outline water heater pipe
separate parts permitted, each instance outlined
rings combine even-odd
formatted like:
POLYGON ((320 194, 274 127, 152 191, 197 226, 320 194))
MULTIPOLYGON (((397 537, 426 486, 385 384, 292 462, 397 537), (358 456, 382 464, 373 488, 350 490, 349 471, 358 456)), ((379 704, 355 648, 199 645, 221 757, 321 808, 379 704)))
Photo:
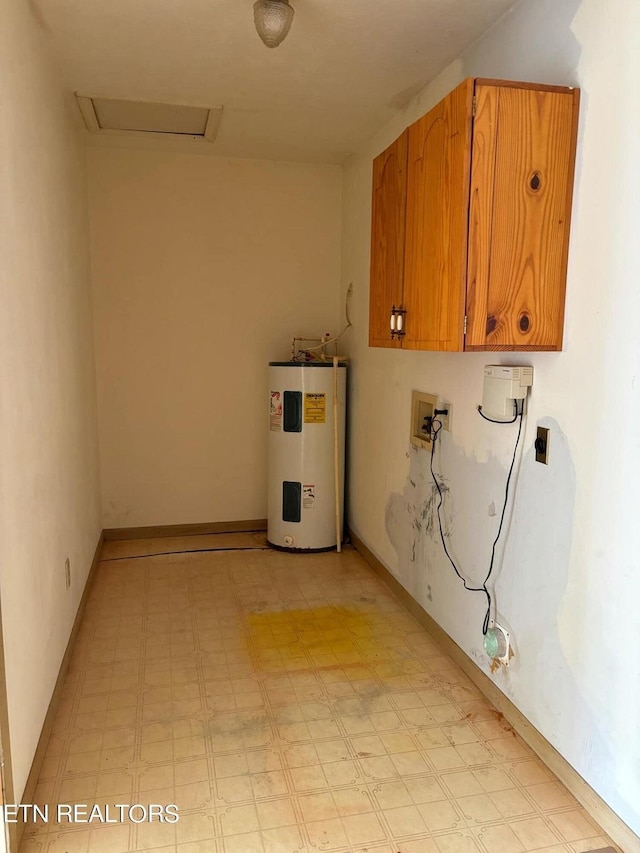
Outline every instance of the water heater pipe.
POLYGON ((333 416, 334 438, 334 470, 335 504, 336 540, 337 553, 340 553, 342 549, 342 534, 340 520, 340 482, 339 459, 339 441, 338 418, 338 370, 339 360, 338 356, 333 356, 333 416))

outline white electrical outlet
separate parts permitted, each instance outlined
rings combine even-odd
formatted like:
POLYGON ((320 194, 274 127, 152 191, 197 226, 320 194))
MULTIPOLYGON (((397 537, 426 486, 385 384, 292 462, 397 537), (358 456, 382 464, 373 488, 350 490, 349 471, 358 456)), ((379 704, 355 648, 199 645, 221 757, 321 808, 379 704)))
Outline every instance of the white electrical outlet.
POLYGON ((70 587, 71 583, 71 578, 70 559, 66 557, 65 564, 65 581, 67 591, 70 587))

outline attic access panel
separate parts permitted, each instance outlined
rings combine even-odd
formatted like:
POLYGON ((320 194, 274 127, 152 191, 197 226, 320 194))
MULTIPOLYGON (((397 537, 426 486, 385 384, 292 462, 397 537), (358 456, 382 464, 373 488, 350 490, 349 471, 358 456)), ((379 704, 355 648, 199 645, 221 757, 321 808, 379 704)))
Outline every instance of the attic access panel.
POLYGON ((220 122, 222 110, 222 106, 208 107, 126 100, 76 94, 76 98, 86 126, 89 131, 96 133, 121 133, 164 135, 198 137, 210 142, 215 140, 220 122))

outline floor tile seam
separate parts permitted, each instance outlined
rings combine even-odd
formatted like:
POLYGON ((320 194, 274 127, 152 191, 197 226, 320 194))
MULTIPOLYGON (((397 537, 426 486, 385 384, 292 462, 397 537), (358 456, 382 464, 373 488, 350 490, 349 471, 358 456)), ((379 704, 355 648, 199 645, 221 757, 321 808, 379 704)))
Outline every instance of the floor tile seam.
POLYGON ((305 822, 301 807, 298 801, 297 795, 290 793, 287 797, 292 803, 292 807, 296 820, 296 825, 302 830, 301 832, 303 839, 305 835, 304 828, 305 822))
POLYGON ((383 809, 378 809, 375 813, 378 818, 381 822, 387 836, 387 840, 392 843, 403 840, 413 840, 417 839, 422 840, 432 838, 432 833, 425 821, 423 820, 425 828, 413 833, 395 833, 388 818, 383 809))
MULTIPOLYGON (((104 747, 98 750, 87 750, 82 752, 68 753, 72 755, 87 755, 97 752, 101 755, 114 749, 130 749, 134 751, 134 758, 121 767, 115 768, 107 768, 95 771, 106 774, 118 772, 122 772, 123 767, 136 769, 148 766, 157 766, 167 764, 167 760, 161 759, 152 762, 140 757, 141 753, 141 747, 173 741, 189 740, 200 735, 186 735, 185 737, 179 738, 172 737, 155 741, 144 741, 136 739, 135 743, 127 746, 119 747, 104 747)), ((171 763, 175 764, 198 759, 213 753, 210 749, 200 753, 171 759, 171 763)), ((77 778, 83 776, 83 771, 67 773, 59 773, 62 778, 77 778)), ((90 775, 93 771, 88 771, 85 775, 90 775)), ((146 728, 144 724, 139 728, 146 728)), ((108 729, 103 730, 108 733, 108 729)))
MULTIPOLYGON (((409 735, 419 735, 421 730, 417 730, 413 727, 400 726, 389 730, 375 730, 359 734, 353 733, 341 734, 342 738, 378 736, 393 732, 399 729, 405 729, 409 735)), ((139 735, 140 730, 153 724, 153 720, 147 719, 137 723, 133 726, 123 726, 119 724, 101 728, 99 732, 122 731, 134 728, 139 735)), ((501 758, 491 762, 484 762, 467 766, 480 768, 498 763, 508 765, 508 769, 512 770, 514 765, 525 763, 530 759, 525 757, 517 760, 509 759, 505 760, 501 758)), ((90 734, 92 730, 72 728, 67 731, 71 739, 86 734, 90 734)), ((312 737, 297 742, 305 742, 317 740, 325 741, 336 737, 332 734, 319 738, 312 737)), ((200 713, 198 717, 205 725, 210 719, 206 713, 200 713)), ((171 721, 179 719, 192 719, 194 714, 185 714, 178 718, 172 716, 171 721)), ((82 752, 90 752, 99 750, 85 750, 73 753, 67 748, 63 752, 67 754, 82 754, 82 752)), ((276 722, 276 726, 286 725, 289 723, 276 722)), ((517 785, 521 784, 514 776, 514 780, 517 785)), ((102 747, 101 749, 110 749, 118 747, 102 747)), ((424 751, 426 748, 420 746, 419 751, 424 751)), ((320 721, 305 720, 304 723, 320 721)), ((286 744, 291 742, 282 739, 286 744)), ((334 718, 323 718, 329 720, 334 718)))
MULTIPOLYGON (((266 712, 269 718, 272 722, 272 730, 275 734, 277 739, 277 749, 278 749, 282 759, 284 759, 285 740, 281 736, 280 727, 281 723, 278 723, 277 716, 277 712, 268 700, 268 692, 263 681, 261 684, 261 694, 262 694, 266 704, 266 712)), ((282 760, 282 765, 286 764, 286 761, 282 760)))
POLYGON ((460 722, 468 725, 476 736, 476 740, 488 746, 496 741, 504 742, 515 743, 521 748, 528 752, 531 752, 530 748, 522 741, 521 741, 510 732, 506 732, 503 737, 497 737, 487 738, 478 727, 476 721, 469 720, 465 719, 460 722))
MULTIPOLYGON (((363 850, 363 845, 359 844, 354 848, 349 842, 348 846, 340 845, 331 848, 319 846, 312 840, 310 829, 310 825, 332 821, 338 821, 341 825, 344 836, 348 840, 349 836, 341 816, 337 817, 304 821, 299 826, 303 838, 311 851, 322 850, 322 849, 337 853, 341 851, 359 850, 363 850)), ((376 843, 393 842, 394 839, 389 835, 384 826, 386 838, 376 843)))
MULTIPOLYGON (((206 680, 204 674, 204 664, 201 656, 197 656, 195 661, 199 687, 201 697, 202 707, 206 708, 206 680)), ((211 789, 216 797, 217 795, 217 789, 215 779, 215 769, 213 751, 208 751, 205 757, 207 764, 208 777, 211 789)), ((206 713, 202 715, 202 729, 205 734, 205 744, 212 747, 214 743, 210 740, 208 723, 210 719, 206 713)), ((193 625, 196 632, 196 637, 198 637, 197 630, 197 614, 193 614, 193 625)), ((198 716, 196 719, 201 720, 198 716)))
MULTIPOLYGON (((510 827, 517 826, 535 820, 542 820, 546 827, 552 834, 556 838, 558 839, 556 843, 561 844, 566 844, 573 843, 561 837, 561 833, 548 820, 544 814, 537 813, 535 816, 522 816, 506 819, 502 821, 510 827)), ((589 839, 576 839, 576 842, 589 839)))
MULTIPOLYGON (((84 735, 97 734, 102 732, 106 733, 132 730, 139 731, 154 725, 185 721, 191 719, 199 719, 204 725, 209 718, 206 709, 200 711, 168 717, 148 718, 143 718, 131 723, 119 723, 92 728, 80 727, 70 727, 69 732, 72 737, 78 737, 84 735)), ((135 706, 130 706, 130 708, 120 709, 106 709, 103 711, 93 712, 98 714, 109 713, 109 710, 113 711, 122 710, 129 710, 135 706)), ((159 741, 147 741, 150 743, 159 741)))
MULTIPOLYGON (((494 826, 507 825, 511 825, 514 823, 526 821, 526 820, 537 815, 524 815, 513 818, 506 817, 501 815, 499 818, 492 818, 491 820, 483 821, 473 818, 465 817, 463 814, 463 819, 468 827, 473 828, 489 828, 494 826)), ((564 838, 560 843, 568 843, 564 838)))
POLYGON ((517 789, 531 805, 535 813, 540 815, 579 810, 586 813, 586 810, 576 800, 575 804, 571 804, 559 807, 553 807, 548 809, 540 805, 530 793, 527 789, 528 786, 519 786, 517 789))
MULTIPOLYGON (((200 702, 202 708, 206 708, 206 700, 207 694, 204 673, 202 657, 196 654, 194 658, 200 702)), ((200 642, 200 636, 198 630, 198 620, 194 608, 197 598, 194 590, 190 596, 191 610, 191 628, 193 635, 195 648, 198 649, 200 642)), ((204 728, 206 732, 206 721, 204 728)))
MULTIPOLYGON (((144 824, 138 824, 133 826, 133 832, 135 835, 134 847, 132 849, 132 853, 148 849, 148 844, 145 843, 144 840, 139 838, 140 827, 144 824), (140 846, 141 843, 144 843, 144 848, 140 846)), ((220 827, 216 824, 217 816, 213 814, 205 816, 213 818, 212 822, 214 828, 214 832, 213 836, 209 836, 208 840, 216 841, 222 837, 220 827)), ((194 843, 187 841, 179 841, 179 821, 175 824, 169 825, 173 830, 176 841, 176 851, 178 844, 183 844, 194 843)), ((165 845, 159 848, 153 847, 160 850, 171 849, 171 844, 165 848, 165 845)))
POLYGON ((416 801, 411 794, 407 791, 409 799, 401 804, 396 803, 386 805, 381 803, 378 796, 380 785, 385 783, 384 782, 377 784, 368 784, 371 790, 371 794, 374 800, 376 811, 391 811, 398 809, 414 808, 418 809, 422 806, 436 804, 448 803, 453 798, 445 796, 441 799, 435 800, 430 799, 422 802, 416 801))
MULTIPOLYGON (((146 763, 140 762, 131 762, 118 768, 90 773, 67 774, 47 781, 60 783, 102 776, 109 776, 124 773, 136 774, 136 783, 140 773, 170 764, 187 764, 195 760, 209 759, 213 760, 216 756, 208 755, 199 755, 176 760, 169 762, 146 763)), ((401 777, 394 776, 371 779, 361 766, 357 766, 361 774, 362 782, 355 782, 355 784, 379 785, 388 782, 430 778, 442 779, 446 786, 446 781, 441 774, 434 772, 427 773, 405 774, 401 777)), ((584 811, 581 807, 571 805, 549 809, 541 808, 534 803, 530 803, 532 811, 528 816, 569 813, 577 810, 584 811)), ((290 768, 286 761, 281 765, 281 771, 285 773, 291 790, 296 791, 295 786, 288 771, 301 768, 290 768)), ((334 784, 327 782, 327 786, 337 790, 352 787, 354 783, 334 784)), ((208 781, 213 782, 217 779, 226 777, 218 777, 214 770, 208 781)), ((334 762, 326 762, 311 766, 324 766, 324 764, 341 764, 340 760, 334 762)), ((139 785, 135 783, 134 791, 140 793, 139 785)), ((263 770, 255 773, 241 774, 251 776, 263 770)), ((264 751, 258 747, 255 752, 264 751)), ((448 799, 455 799, 453 794, 448 799)), ((485 792, 486 797, 491 792, 485 792)))

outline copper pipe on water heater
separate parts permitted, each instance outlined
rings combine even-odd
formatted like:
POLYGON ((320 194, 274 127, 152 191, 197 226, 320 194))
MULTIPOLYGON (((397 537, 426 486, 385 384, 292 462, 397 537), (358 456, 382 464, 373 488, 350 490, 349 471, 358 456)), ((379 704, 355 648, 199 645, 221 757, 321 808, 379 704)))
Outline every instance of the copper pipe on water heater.
POLYGON ((332 358, 333 364, 333 417, 334 439, 334 477, 335 499, 336 544, 337 552, 340 553, 342 549, 342 533, 340 519, 341 513, 340 492, 339 447, 338 410, 338 373, 339 359, 337 355, 332 358))

